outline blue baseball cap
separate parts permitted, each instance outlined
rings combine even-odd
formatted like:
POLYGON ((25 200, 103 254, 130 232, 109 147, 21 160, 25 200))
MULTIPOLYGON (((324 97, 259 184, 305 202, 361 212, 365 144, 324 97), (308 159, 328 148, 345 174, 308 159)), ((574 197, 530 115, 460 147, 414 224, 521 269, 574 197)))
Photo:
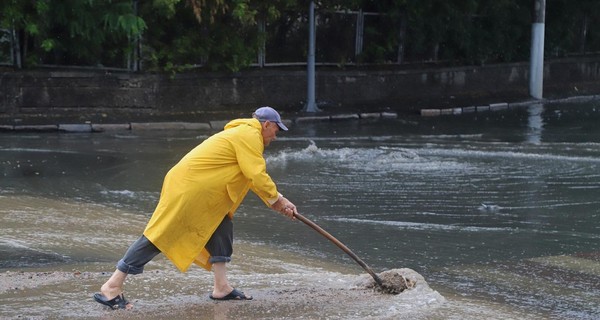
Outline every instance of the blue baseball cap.
POLYGON ((258 119, 260 121, 268 121, 276 123, 279 127, 281 129, 288 132, 288 128, 284 125, 278 112, 274 109, 268 106, 264 106, 257 109, 254 113, 254 117, 258 119))

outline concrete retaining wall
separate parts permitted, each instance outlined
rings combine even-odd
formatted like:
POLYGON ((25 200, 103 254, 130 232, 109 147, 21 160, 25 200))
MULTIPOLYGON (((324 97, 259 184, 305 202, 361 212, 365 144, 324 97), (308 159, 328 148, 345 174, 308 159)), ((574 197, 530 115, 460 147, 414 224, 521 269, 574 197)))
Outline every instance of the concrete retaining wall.
MULTIPOLYGON (((269 105, 279 108, 285 113, 296 113, 302 109, 306 94, 306 74, 304 70, 256 69, 233 74, 205 72, 181 74, 170 77, 166 75, 79 71, 32 71, 4 72, 0 74, 0 124, 39 124, 72 122, 113 123, 143 121, 207 121, 222 113, 246 113, 261 105, 269 105)), ((323 110, 340 113, 348 111, 371 112, 389 111, 418 113, 423 108, 449 109, 475 106, 487 103, 516 101, 528 98, 528 63, 518 63, 477 67, 435 68, 412 70, 317 69, 317 101, 323 110)), ((546 61, 543 94, 549 97, 600 93, 600 57, 546 61)))

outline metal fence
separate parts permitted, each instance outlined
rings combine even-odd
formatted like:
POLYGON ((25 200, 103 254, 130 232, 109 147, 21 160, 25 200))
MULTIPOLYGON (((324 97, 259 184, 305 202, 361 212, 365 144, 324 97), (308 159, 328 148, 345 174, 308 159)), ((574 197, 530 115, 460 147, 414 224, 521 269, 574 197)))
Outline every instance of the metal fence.
MULTIPOLYGON (((316 15, 316 64, 337 66, 382 64, 397 65, 428 62, 441 63, 444 58, 439 55, 440 43, 423 36, 418 45, 411 35, 416 32, 407 27, 407 21, 398 21, 386 14, 358 11, 335 11, 317 10, 316 15)), ((299 66, 306 65, 308 48, 308 12, 282 12, 278 20, 270 23, 259 22, 254 32, 264 34, 264 44, 256 51, 256 61, 250 65, 256 67, 299 66)), ((144 70, 152 48, 144 45, 144 36, 127 44, 125 48, 111 48, 121 56, 111 61, 101 61, 93 65, 82 66, 62 65, 50 65, 54 62, 41 57, 36 62, 38 67, 54 67, 67 68, 71 67, 136 71, 144 70)), ((21 67, 19 52, 24 50, 18 39, 17 33, 12 30, 0 29, 0 65, 21 67)), ((202 58, 195 61, 178 61, 178 63, 190 65, 197 68, 203 68, 202 58)), ((454 38, 469 37, 450 30, 454 38)), ((529 34, 528 26, 522 26, 523 32, 529 34)), ((462 63, 478 63, 473 59, 462 63)), ((561 54, 567 56, 569 48, 561 54)), ((590 48, 588 52, 592 52, 597 48, 590 48)), ((553 54, 549 48, 547 54, 553 54)), ((573 48, 570 52, 579 51, 573 48)))
MULTIPOLYGON (((318 12, 316 16, 317 29, 316 34, 316 60, 318 65, 353 65, 359 63, 396 63, 398 55, 396 48, 382 52, 371 48, 385 48, 385 40, 378 36, 381 32, 376 31, 387 17, 376 13, 357 11, 335 11, 333 12, 318 12)), ((257 54, 256 62, 251 65, 261 67, 305 65, 308 46, 308 15, 303 12, 284 12, 276 23, 267 24, 259 21, 257 32, 265 32, 265 42, 257 54)), ((20 52, 19 44, 13 30, 0 29, 0 65, 20 67, 19 55, 14 53, 20 52)), ((142 42, 134 42, 135 50, 128 50, 135 52, 136 56, 123 53, 123 65, 108 65, 103 62, 101 68, 96 65, 82 66, 76 67, 87 67, 103 69, 115 69, 135 71, 141 70, 145 50, 142 36, 142 42)), ((67 65, 51 65, 41 57, 38 67, 70 67, 67 65)), ((197 68, 203 65, 191 63, 197 68)))
MULTIPOLYGON (((398 52, 393 49, 376 56, 369 51, 365 51, 365 48, 383 48, 387 46, 384 39, 377 35, 381 32, 367 32, 377 29, 381 20, 390 20, 385 16, 377 13, 358 11, 341 11, 329 12, 325 11, 316 14, 316 60, 319 65, 353 65, 359 63, 397 63, 398 52)), ((277 24, 267 25, 265 29, 267 36, 264 51, 259 52, 258 66, 272 66, 305 64, 306 60, 308 32, 308 22, 306 16, 295 13, 287 13, 282 16, 277 24)), ((396 32, 394 29, 385 32, 396 32)))

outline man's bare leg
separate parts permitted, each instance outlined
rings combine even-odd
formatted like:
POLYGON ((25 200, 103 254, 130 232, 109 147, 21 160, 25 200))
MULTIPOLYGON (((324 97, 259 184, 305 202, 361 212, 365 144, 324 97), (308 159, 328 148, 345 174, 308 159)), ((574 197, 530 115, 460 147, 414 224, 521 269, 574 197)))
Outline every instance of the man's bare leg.
POLYGON ((226 263, 224 262, 216 262, 218 263, 213 263, 212 267, 214 275, 214 284, 212 296, 215 298, 220 298, 224 297, 233 291, 234 288, 229 284, 226 274, 227 270, 226 263))
MULTIPOLYGON (((104 296, 107 300, 111 300, 116 297, 123 293, 123 287, 127 274, 117 269, 112 275, 102 286, 100 291, 104 296)), ((130 302, 127 306, 127 310, 133 306, 130 302)))
POLYGON ((254 298, 252 296, 246 295, 242 292, 234 289, 229 283, 227 279, 226 272, 226 262, 219 262, 217 263, 213 263, 214 283, 213 292, 210 296, 211 299, 221 300, 223 298, 231 294, 234 295, 226 298, 228 299, 247 300, 251 300, 254 298))

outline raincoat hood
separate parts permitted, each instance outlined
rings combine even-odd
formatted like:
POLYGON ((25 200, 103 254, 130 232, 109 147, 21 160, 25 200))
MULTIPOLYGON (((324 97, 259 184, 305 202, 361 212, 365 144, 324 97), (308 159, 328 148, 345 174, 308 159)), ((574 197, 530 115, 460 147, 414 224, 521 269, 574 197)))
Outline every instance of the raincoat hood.
POLYGON ((225 125, 224 130, 226 130, 237 127, 243 125, 247 125, 257 129, 258 129, 260 133, 262 131, 262 127, 260 122, 256 119, 252 118, 246 118, 242 119, 236 119, 229 122, 225 125))
MULTIPOLYGON (((243 118, 239 119, 236 119, 229 122, 224 126, 224 130, 227 130, 241 126, 249 126, 255 129, 257 129, 259 133, 263 132, 262 131, 262 126, 259 120, 254 118, 243 118)), ((261 154, 264 150, 264 141, 261 133, 260 135, 261 141, 262 143, 263 141, 263 151, 261 151, 261 154)))

